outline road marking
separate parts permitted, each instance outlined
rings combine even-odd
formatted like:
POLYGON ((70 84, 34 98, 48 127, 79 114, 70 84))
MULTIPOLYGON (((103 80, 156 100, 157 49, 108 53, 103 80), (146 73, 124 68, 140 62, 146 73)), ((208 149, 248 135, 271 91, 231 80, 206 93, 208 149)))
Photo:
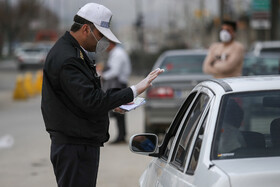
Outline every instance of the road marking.
POLYGON ((8 135, 5 135, 1 137, 0 138, 0 149, 8 148, 12 147, 14 143, 14 139, 11 135, 7 134, 8 135))

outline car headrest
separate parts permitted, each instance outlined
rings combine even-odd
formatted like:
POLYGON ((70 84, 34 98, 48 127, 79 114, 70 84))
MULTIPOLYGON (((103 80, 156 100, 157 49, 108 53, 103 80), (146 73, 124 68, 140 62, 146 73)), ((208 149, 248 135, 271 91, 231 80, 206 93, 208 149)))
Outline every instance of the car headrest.
POLYGON ((266 107, 280 107, 280 97, 272 96, 270 97, 264 97, 263 100, 263 106, 266 107))

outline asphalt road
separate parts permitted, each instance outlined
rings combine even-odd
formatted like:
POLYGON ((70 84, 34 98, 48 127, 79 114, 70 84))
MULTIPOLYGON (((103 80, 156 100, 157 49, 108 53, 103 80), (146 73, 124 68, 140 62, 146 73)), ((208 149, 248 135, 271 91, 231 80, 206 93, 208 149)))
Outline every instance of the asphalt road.
MULTIPOLYGON (((50 141, 48 135, 45 130, 40 108, 40 95, 30 98, 25 101, 14 101, 12 98, 16 77, 20 74, 26 73, 17 71, 14 61, 0 62, 0 187, 47 187, 56 186, 55 180, 51 164, 49 160, 50 141)), ((150 157, 134 154, 129 151, 128 144, 116 145, 111 145, 107 142, 101 150, 101 158, 97 186, 102 187, 125 187, 138 186, 138 179, 152 158, 150 157)), ((143 107, 136 110, 132 111, 127 114, 127 126, 128 138, 136 133, 143 132, 143 107)), ((115 120, 111 119, 110 131, 111 137, 110 142, 116 137, 116 127, 115 120)), ((140 77, 132 77, 131 85, 141 79, 140 77)), ((32 71, 33 75, 35 75, 35 71, 32 71)))

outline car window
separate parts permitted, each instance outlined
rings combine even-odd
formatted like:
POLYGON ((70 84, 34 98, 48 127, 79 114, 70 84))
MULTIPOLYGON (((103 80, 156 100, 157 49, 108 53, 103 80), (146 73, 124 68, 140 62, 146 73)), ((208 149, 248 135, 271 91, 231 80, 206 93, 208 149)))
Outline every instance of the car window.
POLYGON ((162 157, 165 161, 166 160, 168 159, 172 144, 178 128, 187 110, 195 97, 197 93, 198 92, 192 92, 185 101, 184 103, 179 110, 179 111, 173 121, 165 136, 165 137, 161 146, 160 149, 161 150, 164 152, 162 157))
POLYGON ((35 53, 42 52, 45 50, 41 48, 26 48, 28 49, 24 49, 24 52, 31 53, 35 53))
POLYGON ((169 75, 188 74, 198 74, 196 73, 202 74, 202 64, 206 55, 179 55, 175 56, 169 56, 165 58, 160 66, 160 68, 165 69, 165 75, 169 75))
POLYGON ((280 53, 280 47, 273 47, 269 48, 262 48, 260 52, 262 53, 260 54, 267 53, 280 53))
POLYGON ((223 97, 219 112, 212 151, 212 159, 225 159, 244 158, 259 157, 280 156, 280 91, 267 91, 265 92, 251 92, 236 94, 230 94, 223 97))
POLYGON ((250 75, 268 75, 279 74, 280 68, 280 60, 279 58, 269 57, 247 57, 244 59, 243 70, 243 75, 247 76, 250 75))
POLYGON ((185 121, 177 144, 176 147, 172 160, 172 164, 180 170, 183 171, 186 161, 189 150, 190 145, 194 132, 202 114, 206 107, 209 100, 209 96, 203 93, 201 93, 196 100, 185 121))
POLYGON ((204 133, 205 128, 208 114, 207 112, 205 119, 204 117, 203 123, 200 128, 199 131, 198 135, 195 141, 195 143, 193 148, 191 157, 189 165, 187 170, 187 174, 194 174, 195 170, 196 169, 199 158, 201 146, 203 141, 204 133))

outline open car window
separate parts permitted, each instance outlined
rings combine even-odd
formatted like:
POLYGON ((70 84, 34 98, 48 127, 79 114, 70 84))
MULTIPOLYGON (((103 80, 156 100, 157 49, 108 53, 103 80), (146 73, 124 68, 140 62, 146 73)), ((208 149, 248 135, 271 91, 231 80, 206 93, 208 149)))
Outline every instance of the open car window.
POLYGON ((190 94, 181 107, 175 117, 166 134, 160 149, 163 153, 162 158, 165 160, 167 160, 169 156, 172 144, 178 128, 187 110, 191 104, 197 93, 198 92, 194 92, 190 94))
POLYGON ((203 120, 203 122, 200 128, 197 136, 195 142, 192 152, 190 160, 186 173, 192 175, 193 175, 196 169, 198 162, 201 148, 204 136, 204 135, 206 124, 207 119, 209 110, 208 110, 206 115, 203 120))
POLYGON ((188 115, 184 122, 183 127, 181 130, 176 146, 174 150, 174 154, 173 154, 171 163, 177 168, 181 171, 183 171, 185 166, 186 162, 189 152, 190 147, 195 130, 207 105, 210 99, 208 95, 203 93, 200 93, 188 114, 188 115))

